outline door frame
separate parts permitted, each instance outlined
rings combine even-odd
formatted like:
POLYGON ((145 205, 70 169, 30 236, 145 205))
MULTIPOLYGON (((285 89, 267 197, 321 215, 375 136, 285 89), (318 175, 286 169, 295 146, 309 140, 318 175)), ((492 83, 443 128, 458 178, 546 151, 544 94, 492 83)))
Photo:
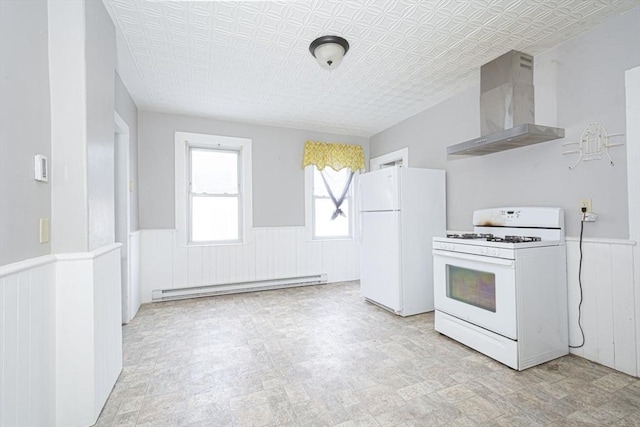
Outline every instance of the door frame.
POLYGON ((640 246, 640 216, 639 212, 640 206, 640 170, 638 166, 640 162, 640 125, 637 120, 637 116, 640 109, 640 66, 625 71, 626 107, 626 138, 627 160, 628 208, 629 222, 629 239, 636 242, 633 248, 635 308, 636 336, 636 376, 640 376, 640 246))
POLYGON ((131 254, 129 241, 130 231, 130 185, 131 181, 130 174, 130 134, 128 125, 117 112, 114 111, 114 202, 115 218, 119 217, 116 201, 120 196, 123 200, 123 208, 125 212, 123 235, 119 242, 120 237, 116 228, 115 240, 122 244, 121 255, 125 265, 121 265, 121 275, 122 281, 121 285, 122 323, 126 324, 133 318, 131 301, 132 297, 131 270, 131 254), (124 171, 123 182, 126 188, 116 188, 117 179, 116 175, 122 172, 118 171, 124 171))
POLYGON ((401 161, 401 166, 405 167, 409 167, 409 149, 410 148, 406 147, 377 157, 375 157, 370 159, 370 171, 378 170, 384 167, 394 165, 401 161))

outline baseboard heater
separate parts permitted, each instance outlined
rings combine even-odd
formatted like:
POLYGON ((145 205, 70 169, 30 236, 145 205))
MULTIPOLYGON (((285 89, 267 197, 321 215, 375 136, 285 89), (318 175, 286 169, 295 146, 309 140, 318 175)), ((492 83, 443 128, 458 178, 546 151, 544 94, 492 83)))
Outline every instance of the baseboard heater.
POLYGON ((236 282, 195 287, 153 290, 152 293, 152 301, 156 302, 221 295, 239 293, 278 289, 304 286, 320 284, 327 282, 327 274, 319 274, 317 275, 303 276, 277 279, 261 280, 246 282, 236 282))

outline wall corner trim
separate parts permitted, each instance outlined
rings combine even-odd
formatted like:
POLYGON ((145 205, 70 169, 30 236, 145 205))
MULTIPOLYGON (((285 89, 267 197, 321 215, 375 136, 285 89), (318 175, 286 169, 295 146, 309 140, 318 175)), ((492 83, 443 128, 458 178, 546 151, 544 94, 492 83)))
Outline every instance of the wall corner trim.
POLYGON ((0 266, 0 278, 4 277, 37 267, 59 261, 69 261, 95 259, 104 255, 121 247, 122 243, 114 243, 102 247, 90 252, 73 253, 51 254, 20 261, 2 266, 0 266))

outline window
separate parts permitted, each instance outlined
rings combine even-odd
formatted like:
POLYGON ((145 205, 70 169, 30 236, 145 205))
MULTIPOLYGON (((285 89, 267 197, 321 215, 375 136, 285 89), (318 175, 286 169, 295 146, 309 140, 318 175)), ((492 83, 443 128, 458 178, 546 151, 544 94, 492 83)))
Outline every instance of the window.
POLYGON ((190 184, 189 195, 190 200, 189 229, 191 242, 213 242, 236 241, 240 240, 240 222, 241 197, 239 185, 239 152, 207 148, 189 147, 190 184))
POLYGON ((176 227, 182 242, 194 245, 241 243, 246 235, 246 231, 251 225, 251 182, 250 165, 251 141, 245 139, 176 132, 176 227))
MULTIPOLYGON (((343 201, 338 212, 326 186, 320 171, 314 166, 307 166, 306 171, 307 191, 308 195, 307 224, 311 224, 312 239, 341 239, 353 237, 354 221, 353 192, 354 184, 352 180, 347 190, 343 201)), ((336 171, 327 166, 322 172, 335 198, 339 200, 351 174, 350 170, 346 168, 336 171)))

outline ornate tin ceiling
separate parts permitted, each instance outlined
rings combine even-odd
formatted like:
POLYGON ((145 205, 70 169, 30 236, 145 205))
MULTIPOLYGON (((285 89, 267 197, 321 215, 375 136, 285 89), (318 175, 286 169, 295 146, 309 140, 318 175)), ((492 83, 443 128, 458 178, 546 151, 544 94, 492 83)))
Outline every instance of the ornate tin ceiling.
POLYGON ((408 117, 437 103, 477 81, 481 65, 512 49, 535 55, 633 7, 640 5, 640 0, 561 0, 543 1, 521 0, 409 0, 223 1, 205 2, 122 0, 103 0, 118 30, 118 70, 136 103, 143 110, 169 112, 237 121, 365 136, 371 136, 408 117), (323 70, 308 51, 309 43, 320 35, 338 34, 349 41, 351 48, 341 65, 334 71, 323 70))

